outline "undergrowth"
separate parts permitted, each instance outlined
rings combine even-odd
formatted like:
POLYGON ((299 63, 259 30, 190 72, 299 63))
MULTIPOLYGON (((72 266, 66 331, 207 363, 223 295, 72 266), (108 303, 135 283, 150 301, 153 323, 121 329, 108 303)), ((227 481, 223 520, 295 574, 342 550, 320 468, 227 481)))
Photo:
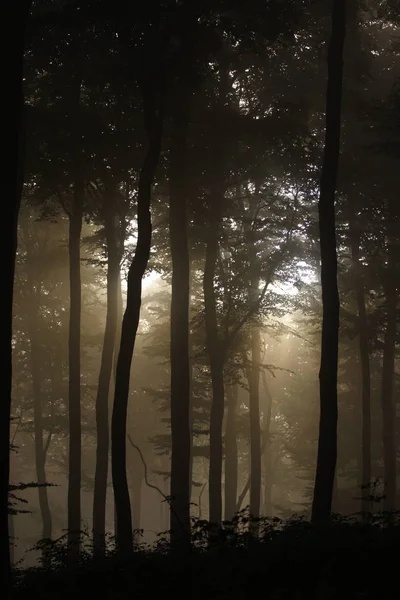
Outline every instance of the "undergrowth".
POLYGON ((27 569, 14 569, 14 599, 23 599, 34 595, 44 600, 57 598, 64 600, 77 595, 88 598, 116 600, 150 598, 160 595, 186 599, 244 599, 256 595, 268 599, 289 599, 293 600, 363 598, 389 599, 400 597, 396 565, 400 557, 400 512, 371 514, 366 522, 357 515, 350 517, 334 516, 329 524, 323 527, 314 527, 302 514, 285 521, 278 518, 265 518, 250 526, 248 511, 243 510, 232 521, 224 523, 218 538, 209 545, 209 522, 193 519, 191 551, 180 554, 170 552, 167 532, 160 535, 157 543, 150 547, 140 541, 140 532, 135 532, 135 550, 133 556, 124 559, 117 554, 113 538, 108 539, 106 558, 94 559, 89 536, 83 535, 83 546, 79 562, 72 567, 68 562, 66 536, 54 541, 41 541, 36 548, 41 550, 43 564, 27 569), (256 537, 249 532, 256 527, 260 534, 256 537))

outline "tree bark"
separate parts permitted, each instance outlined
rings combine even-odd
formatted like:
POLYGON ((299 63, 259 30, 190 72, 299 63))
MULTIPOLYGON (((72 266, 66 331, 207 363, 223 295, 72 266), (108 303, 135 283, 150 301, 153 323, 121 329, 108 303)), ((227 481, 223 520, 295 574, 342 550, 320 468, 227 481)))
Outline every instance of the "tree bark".
POLYGON ((227 399, 227 415, 225 433, 225 506, 224 517, 226 521, 231 521, 236 513, 237 492, 238 484, 238 459, 237 436, 237 424, 238 384, 226 387, 227 399))
MULTIPOLYGON (((69 428, 69 463, 68 486, 68 543, 71 559, 76 559, 80 549, 81 511, 81 393, 80 385, 81 369, 81 275, 80 262, 81 258, 80 249, 83 214, 84 183, 80 152, 78 148, 78 156, 76 160, 76 170, 74 184, 72 205, 69 216, 69 269, 70 291, 69 340, 68 354, 69 366, 69 383, 68 406, 69 428)), ((79 83, 79 96, 80 94, 80 81, 79 83)))
POLYGON ((339 300, 337 278, 337 260, 335 218, 335 197, 340 148, 341 110, 342 81, 343 77, 343 49, 345 37, 346 15, 346 0, 333 0, 332 17, 332 32, 328 55, 328 80, 327 89, 325 146, 320 185, 319 212, 319 223, 321 258, 321 277, 323 312, 322 325, 321 360, 319 376, 320 386, 320 414, 317 464, 312 509, 312 522, 317 523, 327 522, 330 518, 337 454, 337 418, 338 414, 337 393, 338 342, 339 322, 339 300))
MULTIPOLYGON (((223 423, 225 403, 224 374, 224 368, 227 352, 228 344, 227 340, 222 341, 219 331, 214 281, 219 251, 219 239, 223 213, 225 188, 225 158, 226 150, 221 138, 217 143, 213 179, 211 183, 211 198, 209 230, 206 251, 203 285, 204 294, 205 314, 206 347, 209 359, 212 387, 212 396, 210 418, 210 453, 209 476, 209 520, 213 528, 210 542, 222 521, 222 478, 223 456, 223 423)), ((229 67, 223 58, 220 63, 219 75, 220 77, 217 110, 223 120, 229 84, 229 67)))
MULTIPOLYGON (((258 531, 258 527, 257 520, 260 515, 261 485, 261 436, 260 417, 259 394, 260 372, 260 335, 258 325, 254 325, 251 332, 252 356, 252 360, 250 372, 249 393, 250 435, 250 477, 251 481, 250 492, 250 514, 254 519, 252 526, 252 532, 256 535, 258 531)), ((252 289, 256 299, 258 296, 258 278, 254 278, 252 289)))
POLYGON ((361 475, 362 503, 362 512, 366 515, 369 511, 369 504, 368 497, 370 492, 369 487, 371 480, 371 389, 368 322, 366 308, 364 284, 361 271, 362 267, 360 263, 360 251, 361 231, 357 221, 353 201, 350 197, 349 202, 349 229, 353 272, 357 303, 358 318, 359 350, 361 369, 362 395, 362 445, 361 449, 362 463, 361 475))
POLYGON ((127 285, 127 302, 123 318, 120 345, 117 363, 115 389, 111 429, 112 457, 112 475, 115 503, 117 531, 117 546, 120 554, 129 554, 133 553, 132 519, 126 468, 126 426, 131 364, 139 321, 141 302, 142 281, 149 259, 151 247, 152 230, 150 206, 152 185, 158 164, 161 149, 162 127, 162 114, 156 98, 151 91, 142 88, 145 124, 148 137, 148 149, 140 175, 138 197, 138 237, 135 255, 129 269, 127 285))
POLYGON ((269 516, 271 512, 272 477, 271 441, 271 427, 272 405, 272 398, 267 381, 266 370, 262 370, 261 376, 265 399, 265 405, 263 425, 263 433, 262 438, 263 442, 262 453, 264 460, 264 480, 263 511, 264 516, 269 516))
MULTIPOLYGON (((266 382, 265 375, 265 371, 262 374, 264 389, 268 395, 269 403, 267 410, 265 429, 264 433, 262 437, 261 456, 265 455, 266 450, 270 448, 270 423, 271 419, 272 399, 269 392, 266 382)), ((244 499, 249 491, 251 486, 251 474, 249 474, 248 478, 242 491, 239 495, 236 507, 236 512, 240 512, 244 499)), ((271 461, 269 458, 268 469, 269 477, 271 477, 272 471, 271 465, 271 461)), ((268 496, 270 499, 271 491, 271 485, 269 488, 268 496)), ((250 377, 250 370, 248 374, 248 380, 250 377)))
POLYGON ((216 294, 214 282, 219 246, 219 236, 221 223, 223 195, 222 191, 217 191, 211 210, 208 239, 206 251, 203 286, 204 292, 205 314, 206 346, 209 359, 212 385, 212 398, 210 418, 210 457, 209 480, 209 519, 211 524, 220 525, 222 518, 222 475, 223 453, 223 424, 225 397, 224 384, 224 353, 219 335, 216 302, 216 294))
POLYGON ((190 498, 191 484, 190 377, 189 342, 189 306, 190 270, 187 223, 187 140, 190 112, 190 91, 181 89, 180 94, 180 101, 176 100, 173 118, 173 130, 170 153, 170 172, 169 185, 170 207, 169 220, 172 269, 170 362, 171 366, 171 485, 170 491, 171 501, 170 523, 172 548, 177 549, 190 544, 190 498))
POLYGON ((4 39, 7 45, 7 58, 4 62, 2 77, 3 86, 7 93, 3 95, 3 110, 7 118, 7 125, 3 132, 3 147, 8 149, 1 162, 1 184, 2 196, 7 207, 2 220, 3 259, 6 271, 3 281, 3 297, 4 329, 2 337, 2 352, 3 398, 0 404, 0 486, 1 493, 0 510, 0 549, 1 589, 8 593, 10 582, 10 555, 8 509, 8 503, 10 464, 10 429, 12 382, 12 325, 15 260, 17 248, 17 229, 23 179, 23 156, 25 131, 24 120, 24 101, 22 89, 24 43, 25 29, 31 5, 30 0, 22 0, 17 3, 4 3, 1 9, 2 22, 7 24, 7 35, 4 39))
POLYGON ((104 209, 104 222, 106 238, 108 264, 107 277, 107 313, 97 393, 96 402, 96 420, 97 438, 96 461, 93 504, 93 547, 95 556, 103 556, 105 552, 105 528, 109 449, 109 395, 117 330, 118 303, 120 272, 120 264, 121 254, 118 250, 115 220, 115 189, 108 189, 104 209))

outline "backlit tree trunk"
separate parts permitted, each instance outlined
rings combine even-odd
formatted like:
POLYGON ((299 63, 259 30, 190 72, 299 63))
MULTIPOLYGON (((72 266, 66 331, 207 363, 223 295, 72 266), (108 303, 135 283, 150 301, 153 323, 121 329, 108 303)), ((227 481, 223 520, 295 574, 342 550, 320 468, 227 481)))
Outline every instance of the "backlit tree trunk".
POLYGON ((264 392, 264 415, 263 422, 262 445, 262 450, 264 466, 264 475, 263 488, 264 492, 263 497, 263 512, 264 516, 270 516, 271 514, 272 473, 271 438, 271 426, 272 404, 272 398, 267 381, 267 375, 265 370, 262 370, 261 376, 263 392, 264 392))
POLYGON ((224 516, 225 520, 233 520, 236 510, 238 479, 238 459, 237 436, 237 424, 238 384, 231 386, 227 386, 226 392, 227 396, 227 413, 225 433, 225 507, 224 516))
POLYGON ((337 417, 338 413, 337 398, 338 335, 339 327, 339 300, 337 278, 337 260, 335 218, 335 197, 340 148, 341 112, 341 105, 343 70, 343 50, 345 37, 346 15, 346 0, 333 0, 332 15, 332 33, 328 53, 328 82, 327 86, 325 146, 320 185, 319 212, 319 223, 321 258, 321 277, 323 312, 321 350, 321 363, 319 376, 320 386, 320 414, 317 464, 312 509, 312 522, 317 523, 328 521, 331 513, 332 497, 337 455, 337 417))
POLYGON ((69 365, 69 386, 68 405, 69 427, 69 463, 68 486, 68 542, 71 558, 76 558, 80 548, 81 512, 81 392, 80 386, 81 368, 81 273, 80 262, 81 258, 80 249, 83 214, 84 184, 81 157, 76 159, 76 169, 73 193, 73 199, 69 217, 69 270, 70 292, 69 339, 68 355, 69 365))
MULTIPOLYGON (((251 333, 252 355, 252 359, 250 371, 249 394, 250 430, 250 477, 251 481, 250 492, 250 515, 256 520, 260 515, 261 487, 261 436, 260 417, 259 394, 260 372, 260 335, 258 325, 253 325, 251 333)), ((258 277, 252 281, 252 288, 255 298, 258 299, 258 277)), ((253 533, 257 535, 258 527, 255 521, 252 526, 253 533)))
POLYGON ((127 285, 127 301, 122 324, 120 345, 117 363, 115 389, 111 429, 112 457, 112 475, 116 514, 117 546, 120 554, 129 554, 133 552, 132 528, 132 519, 126 468, 126 426, 131 364, 139 321, 141 303, 142 281, 149 259, 151 246, 152 230, 150 207, 152 185, 158 164, 161 147, 162 129, 162 114, 154 93, 143 89, 144 118, 148 139, 148 149, 141 171, 139 181, 137 218, 138 222, 138 237, 135 255, 129 269, 127 285))
POLYGON ((120 262, 121 256, 118 249, 115 219, 115 189, 108 189, 105 199, 104 210, 104 222, 106 238, 107 254, 107 313, 98 385, 96 403, 96 418, 97 438, 96 461, 93 504, 93 535, 94 553, 98 556, 104 555, 105 549, 105 529, 109 447, 109 394, 117 329, 118 303, 120 272, 120 262))

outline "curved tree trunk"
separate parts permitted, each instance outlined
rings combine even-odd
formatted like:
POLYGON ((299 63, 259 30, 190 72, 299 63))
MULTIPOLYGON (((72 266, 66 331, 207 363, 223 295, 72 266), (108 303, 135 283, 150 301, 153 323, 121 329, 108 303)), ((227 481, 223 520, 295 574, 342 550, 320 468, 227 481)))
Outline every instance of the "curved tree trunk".
POLYGON ((109 394, 117 329, 118 302, 120 271, 120 253, 118 249, 115 222, 115 189, 109 189, 105 198, 104 215, 104 221, 108 259, 107 282, 107 313, 99 377, 96 401, 96 421, 97 435, 96 464, 94 486, 93 509, 93 542, 94 552, 97 557, 105 554, 105 528, 109 449, 109 394))
POLYGON ((123 318, 120 345, 117 363, 114 402, 113 406, 111 430, 112 456, 112 476, 115 502, 117 533, 117 546, 120 553, 129 554, 133 552, 132 528, 132 519, 126 468, 126 426, 131 364, 139 321, 141 302, 142 280, 150 257, 152 230, 150 206, 152 184, 158 164, 161 147, 162 127, 162 116, 153 94, 143 89, 143 98, 145 124, 148 137, 148 149, 140 175, 138 197, 138 237, 135 255, 129 269, 127 285, 127 302, 123 318))
POLYGON ((176 102, 170 156, 170 177, 169 182, 170 210, 169 219, 172 268, 171 315, 170 329, 171 333, 170 350, 171 372, 171 486, 170 491, 171 501, 170 524, 172 545, 175 550, 190 543, 190 497, 191 485, 190 376, 189 343, 189 305, 190 269, 187 226, 187 185, 186 181, 187 163, 187 132, 189 123, 190 103, 190 92, 181 89, 181 100, 176 102))
POLYGON ((362 497, 362 512, 366 515, 369 510, 369 504, 368 497, 370 492, 369 487, 371 480, 371 390, 370 369, 368 324, 365 299, 365 292, 363 280, 361 272, 362 267, 360 263, 360 250, 361 232, 357 222, 353 201, 350 197, 349 202, 349 229, 353 271, 357 303, 358 316, 359 350, 361 366, 362 396, 362 445, 361 449, 362 463, 361 475, 362 497))
POLYGON ((7 28, 7 58, 2 76, 3 89, 7 91, 2 97, 4 114, 7 115, 7 126, 4 130, 2 139, 3 147, 7 149, 1 163, 1 188, 6 208, 2 220, 3 259, 6 271, 3 280, 3 295, 4 330, 2 336, 2 349, 1 353, 3 384, 3 396, 0 406, 0 486, 1 493, 0 508, 0 564, 1 574, 0 589, 7 593, 10 582, 10 557, 8 507, 8 499, 10 464, 10 429, 12 382, 12 324, 15 260, 17 248, 17 229, 23 179, 23 161, 24 129, 23 120, 24 102, 22 90, 24 42, 25 28, 31 4, 30 0, 22 0, 17 3, 3 3, 0 14, 7 28))
POLYGON ((225 433, 225 504, 224 519, 228 521, 232 520, 236 511, 238 480, 238 459, 237 436, 237 424, 238 386, 236 383, 234 386, 228 386, 226 390, 227 398, 227 413, 225 433))
POLYGON ((335 218, 335 197, 340 148, 341 104, 343 69, 343 51, 345 36, 346 14, 346 0, 333 0, 332 17, 332 32, 328 55, 328 80, 326 106, 326 127, 324 156, 320 183, 319 214, 320 247, 321 251, 321 277, 323 312, 321 351, 321 363, 319 376, 320 386, 320 411, 318 453, 312 511, 312 519, 314 523, 325 522, 330 519, 337 454, 337 417, 338 413, 337 398, 338 335, 339 329, 339 300, 337 278, 337 260, 335 218))

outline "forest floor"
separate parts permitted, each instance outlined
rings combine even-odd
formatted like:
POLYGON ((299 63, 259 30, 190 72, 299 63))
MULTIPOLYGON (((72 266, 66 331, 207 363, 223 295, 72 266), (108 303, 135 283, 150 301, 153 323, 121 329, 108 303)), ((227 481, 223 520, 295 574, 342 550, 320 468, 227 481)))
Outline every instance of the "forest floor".
POLYGON ((229 537, 210 548, 204 548, 205 531, 196 530, 193 551, 178 555, 169 554, 162 542, 154 549, 138 546, 132 558, 122 560, 113 554, 100 562, 92 560, 90 553, 84 553, 80 564, 73 568, 64 566, 65 552, 55 544, 46 566, 15 572, 14 600, 23 600, 34 597, 44 600, 71 600, 75 597, 116 600, 134 599, 173 598, 185 600, 242 600, 260 596, 264 599, 279 600, 377 599, 388 600, 400 598, 400 581, 398 570, 400 563, 400 521, 397 517, 389 523, 380 517, 367 525, 353 519, 336 519, 327 527, 317 529, 301 518, 284 522, 274 519, 261 523, 259 539, 255 540, 243 531, 229 537))

